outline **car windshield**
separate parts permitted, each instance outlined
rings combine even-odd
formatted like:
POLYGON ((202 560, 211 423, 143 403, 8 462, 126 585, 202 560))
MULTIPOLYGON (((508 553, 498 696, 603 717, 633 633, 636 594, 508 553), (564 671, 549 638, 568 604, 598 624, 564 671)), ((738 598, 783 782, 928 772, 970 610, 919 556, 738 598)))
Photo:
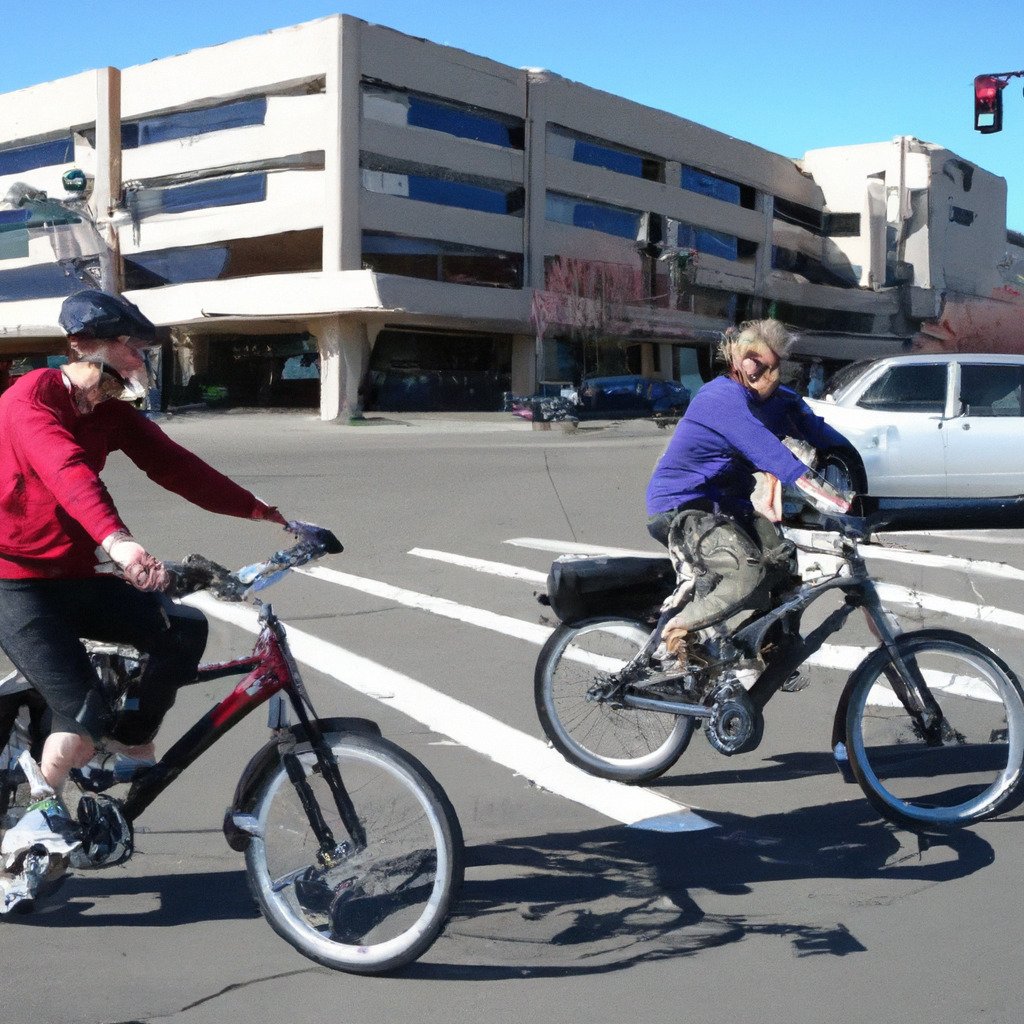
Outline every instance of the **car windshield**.
POLYGON ((822 398, 831 397, 837 401, 841 394, 874 362, 870 360, 862 360, 845 365, 837 370, 826 383, 822 398))

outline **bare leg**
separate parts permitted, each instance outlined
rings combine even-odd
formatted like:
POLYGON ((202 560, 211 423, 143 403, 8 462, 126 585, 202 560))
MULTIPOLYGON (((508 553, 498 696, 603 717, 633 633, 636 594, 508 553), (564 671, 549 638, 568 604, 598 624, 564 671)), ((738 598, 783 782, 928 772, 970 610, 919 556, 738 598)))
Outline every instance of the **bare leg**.
POLYGON ((44 743, 40 768, 45 779, 58 794, 71 769, 83 767, 91 758, 95 750, 90 740, 78 734, 66 732, 55 732, 50 734, 44 743))

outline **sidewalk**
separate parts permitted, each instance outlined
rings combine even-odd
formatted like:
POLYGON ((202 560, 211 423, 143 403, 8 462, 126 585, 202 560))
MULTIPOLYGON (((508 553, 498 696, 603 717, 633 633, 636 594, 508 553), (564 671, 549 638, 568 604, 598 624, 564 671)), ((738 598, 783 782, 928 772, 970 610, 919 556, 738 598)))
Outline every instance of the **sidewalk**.
POLYGON ((652 419, 606 420, 586 420, 579 423, 558 421, 534 424, 506 412, 367 412, 362 420, 334 423, 322 422, 313 409, 198 409, 193 407, 160 414, 156 419, 163 424, 218 421, 243 427, 247 423, 258 422, 265 426, 268 420, 277 421, 284 429, 308 431, 332 430, 362 435, 453 434, 532 433, 557 435, 615 430, 657 435, 664 433, 652 419))

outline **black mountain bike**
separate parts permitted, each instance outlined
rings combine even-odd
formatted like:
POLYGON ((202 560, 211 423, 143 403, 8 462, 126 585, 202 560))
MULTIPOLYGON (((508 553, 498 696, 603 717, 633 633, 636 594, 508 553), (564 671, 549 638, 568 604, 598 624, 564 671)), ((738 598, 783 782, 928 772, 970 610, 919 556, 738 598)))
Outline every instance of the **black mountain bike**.
MULTIPOLYGON (((269 925, 304 956, 333 969, 370 974, 394 970, 418 958, 439 935, 462 883, 464 858, 462 832, 454 808, 440 785, 417 759, 382 737, 377 724, 362 718, 318 718, 289 648, 284 624, 254 595, 294 567, 343 549, 331 532, 309 524, 288 523, 298 543, 262 563, 232 572, 196 554, 171 568, 174 597, 206 589, 228 601, 253 600, 259 607, 260 632, 249 657, 200 667, 195 683, 242 675, 234 689, 195 723, 155 764, 124 774, 118 765, 72 773, 72 779, 83 791, 77 807, 86 838, 76 867, 101 867, 126 861, 133 851, 133 822, 187 767, 255 708, 269 701, 271 738, 246 765, 222 825, 229 846, 244 854, 249 887, 269 925), (106 792, 119 783, 129 783, 127 794, 116 800, 106 792), (298 721, 289 724, 288 707, 298 721)), ((139 668, 139 652, 122 646, 92 644, 92 658, 104 688, 115 706, 129 700, 139 668)))
POLYGON ((638 784, 658 777, 676 762, 699 725, 714 748, 727 756, 755 749, 762 737, 764 706, 857 608, 862 610, 880 645, 854 669, 840 698, 832 730, 836 758, 848 757, 853 775, 874 807, 888 819, 914 829, 957 827, 996 815, 1024 799, 1024 692, 1014 673, 997 655, 967 634, 938 628, 903 633, 896 618, 883 607, 858 547, 881 530, 963 527, 1020 527, 1024 521, 1024 497, 953 502, 878 499, 871 515, 829 517, 826 530, 809 536, 811 549, 832 556, 833 565, 809 580, 791 576, 771 593, 766 610, 755 610, 729 632, 721 625, 698 632, 688 644, 686 662, 656 660, 662 629, 675 610, 660 612, 661 600, 676 584, 669 559, 589 559, 590 566, 556 561, 549 578, 548 602, 563 621, 541 650, 535 671, 535 701, 542 727, 553 745, 572 763, 593 775, 638 784), (800 631, 802 613, 822 596, 838 592, 845 600, 805 637, 800 631))

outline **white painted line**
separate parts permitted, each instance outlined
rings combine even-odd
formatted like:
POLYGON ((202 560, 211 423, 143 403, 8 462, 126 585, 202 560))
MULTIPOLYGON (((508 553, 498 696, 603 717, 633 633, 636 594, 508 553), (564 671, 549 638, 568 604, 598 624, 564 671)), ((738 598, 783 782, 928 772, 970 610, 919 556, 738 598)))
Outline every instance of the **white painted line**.
POLYGON ((887 583, 878 583, 877 587, 881 600, 912 606, 924 610, 941 612, 961 619, 992 623, 1020 631, 1024 631, 1024 614, 990 606, 955 600, 939 595, 926 593, 887 583))
POLYGON ((531 583, 545 585, 547 578, 546 573, 507 564, 469 557, 432 549, 412 548, 407 554, 444 562, 487 574, 526 581, 531 583))
POLYGON ((551 540, 540 538, 521 537, 509 539, 504 542, 509 545, 528 548, 534 550, 548 551, 560 554, 571 554, 585 556, 612 556, 667 557, 666 549, 654 550, 644 550, 623 548, 592 544, 551 540))
POLYGON ((869 559, 892 561, 922 566, 964 571, 973 574, 987 575, 1010 580, 1024 580, 1024 571, 1004 563, 971 559, 920 552, 900 547, 881 547, 873 545, 865 545, 861 550, 865 557, 869 559))
MULTIPOLYGON (((290 626, 287 633, 293 654, 301 663, 422 723, 435 732, 485 756, 527 778, 542 789, 584 805, 625 824, 657 831, 692 831, 716 827, 712 822, 659 793, 590 776, 570 765, 548 744, 522 733, 465 704, 435 690, 418 681, 290 626)), ((188 597, 187 602, 212 617, 237 625, 254 634, 259 630, 256 610, 246 605, 226 604, 202 593, 188 597)))
POLYGON ((454 601, 401 588, 375 580, 321 567, 313 567, 294 570, 301 574, 346 587, 402 605, 428 611, 434 614, 479 626, 542 646, 551 633, 551 629, 538 623, 532 623, 458 603, 454 601))
MULTIPOLYGON (((1024 580, 1024 571, 1003 563, 927 553, 897 546, 882 546, 875 544, 865 544, 860 547, 861 554, 868 560, 884 560, 929 567, 958 570, 1005 579, 1024 580)), ((625 548, 525 537, 506 540, 506 544, 561 554, 588 556, 625 556, 658 557, 658 551, 625 548)), ((799 531, 794 534, 812 534, 825 538, 832 535, 818 531, 799 531)), ((819 549, 825 551, 833 551, 830 546, 819 549)))

